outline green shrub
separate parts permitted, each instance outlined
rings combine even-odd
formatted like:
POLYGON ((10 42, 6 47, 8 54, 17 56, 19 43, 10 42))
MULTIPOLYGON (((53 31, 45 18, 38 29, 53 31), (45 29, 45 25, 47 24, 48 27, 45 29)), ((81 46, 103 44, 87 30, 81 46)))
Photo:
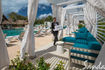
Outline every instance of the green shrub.
POLYGON ((35 66, 29 61, 27 57, 26 57, 22 60, 21 61, 18 55, 17 56, 17 57, 12 60, 11 61, 12 65, 9 66, 9 70, 35 70, 35 66))
POLYGON ((78 28, 80 29, 81 28, 85 26, 82 24, 78 24, 78 28))
POLYGON ((65 70, 63 64, 64 66, 64 64, 61 60, 59 64, 57 64, 57 67, 53 70, 65 70))
POLYGON ((35 61, 37 62, 36 66, 36 70, 49 70, 50 66, 50 64, 45 63, 43 56, 42 58, 41 56, 40 60, 35 61))

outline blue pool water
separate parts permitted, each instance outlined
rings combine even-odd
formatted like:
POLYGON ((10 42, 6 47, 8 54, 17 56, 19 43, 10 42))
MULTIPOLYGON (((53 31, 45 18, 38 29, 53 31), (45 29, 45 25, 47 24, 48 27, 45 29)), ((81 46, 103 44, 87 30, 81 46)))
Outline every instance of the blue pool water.
POLYGON ((5 36, 13 36, 20 35, 23 31, 24 33, 24 29, 22 28, 19 28, 15 29, 9 29, 3 30, 3 33, 7 35, 5 36))

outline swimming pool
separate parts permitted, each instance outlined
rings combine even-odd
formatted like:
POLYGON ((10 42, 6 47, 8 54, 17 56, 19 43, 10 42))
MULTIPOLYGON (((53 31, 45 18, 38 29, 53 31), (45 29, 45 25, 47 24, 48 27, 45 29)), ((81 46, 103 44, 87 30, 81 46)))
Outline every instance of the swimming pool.
POLYGON ((13 36, 20 35, 23 31, 24 33, 24 29, 22 28, 19 28, 15 29, 7 29, 3 30, 3 33, 7 35, 5 36, 13 36))

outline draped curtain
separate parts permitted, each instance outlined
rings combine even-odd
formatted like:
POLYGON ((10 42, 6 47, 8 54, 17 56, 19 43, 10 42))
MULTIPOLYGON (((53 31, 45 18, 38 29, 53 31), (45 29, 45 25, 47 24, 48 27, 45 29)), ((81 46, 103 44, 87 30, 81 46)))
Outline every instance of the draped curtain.
MULTIPOLYGON (((57 8, 56 13, 56 17, 58 23, 59 21, 59 25, 61 25, 61 19, 62 11, 62 7, 60 6, 55 7, 57 8)), ((61 38, 62 31, 59 31, 58 39, 62 39, 61 38)))
POLYGON ((70 33, 74 32, 74 24, 73 19, 74 21, 73 16, 74 15, 70 14, 68 16, 68 21, 70 25, 70 33))
MULTIPOLYGON (((105 0, 87 0, 97 11, 100 15, 105 17, 105 0)), ((101 62, 101 65, 105 65, 105 55, 104 57, 105 49, 105 43, 104 43, 101 50, 100 51, 100 52, 96 60, 94 65, 96 66, 100 64, 101 62)), ((94 70, 96 70, 95 68, 94 70)))
POLYGON ((95 38, 96 36, 96 31, 97 17, 97 13, 95 9, 92 5, 87 2, 85 5, 84 10, 84 20, 87 28, 91 33, 95 38))
POLYGON ((38 4, 38 0, 28 0, 28 23, 29 23, 24 36, 22 41, 21 52, 20 50, 21 57, 20 55, 21 59, 24 58, 25 53, 29 53, 28 54, 30 57, 33 56, 31 57, 35 56, 35 46, 34 33, 33 25, 35 21, 37 12, 38 4))
POLYGON ((96 12, 101 13, 99 14, 105 17, 105 0, 86 0, 98 11, 96 12))
POLYGON ((56 17, 57 13, 57 6, 54 4, 52 4, 52 9, 53 17, 56 17))
MULTIPOLYGON (((60 20, 60 24, 63 28, 65 19, 66 11, 67 10, 63 9, 63 7, 60 7, 62 8, 58 11, 61 11, 61 14, 59 13, 60 18, 59 16, 60 20), (61 16, 60 17, 60 15, 61 15, 61 16)), ((59 39, 62 39, 63 37, 63 31, 62 29, 59 33, 59 39)))
POLYGON ((66 34, 69 35, 70 35, 70 23, 68 21, 68 17, 66 23, 67 23, 67 27, 66 34))
POLYGON ((75 15, 74 17, 74 30, 75 32, 78 28, 79 21, 75 15))
MULTIPOLYGON (((9 64, 9 59, 8 55, 7 48, 4 36, 0 25, 0 69, 1 70, 4 66, 8 66, 9 64)), ((1 25, 2 19, 2 11, 1 4, 1 0, 0 1, 0 23, 1 25)))

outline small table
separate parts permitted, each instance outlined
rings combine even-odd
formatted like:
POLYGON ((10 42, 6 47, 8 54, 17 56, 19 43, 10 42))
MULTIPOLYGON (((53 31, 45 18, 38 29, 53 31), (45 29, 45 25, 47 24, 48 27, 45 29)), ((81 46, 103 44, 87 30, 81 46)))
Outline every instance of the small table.
POLYGON ((57 47, 56 52, 60 54, 63 54, 64 52, 64 47, 63 49, 64 43, 63 41, 59 41, 55 44, 57 44, 57 47))

